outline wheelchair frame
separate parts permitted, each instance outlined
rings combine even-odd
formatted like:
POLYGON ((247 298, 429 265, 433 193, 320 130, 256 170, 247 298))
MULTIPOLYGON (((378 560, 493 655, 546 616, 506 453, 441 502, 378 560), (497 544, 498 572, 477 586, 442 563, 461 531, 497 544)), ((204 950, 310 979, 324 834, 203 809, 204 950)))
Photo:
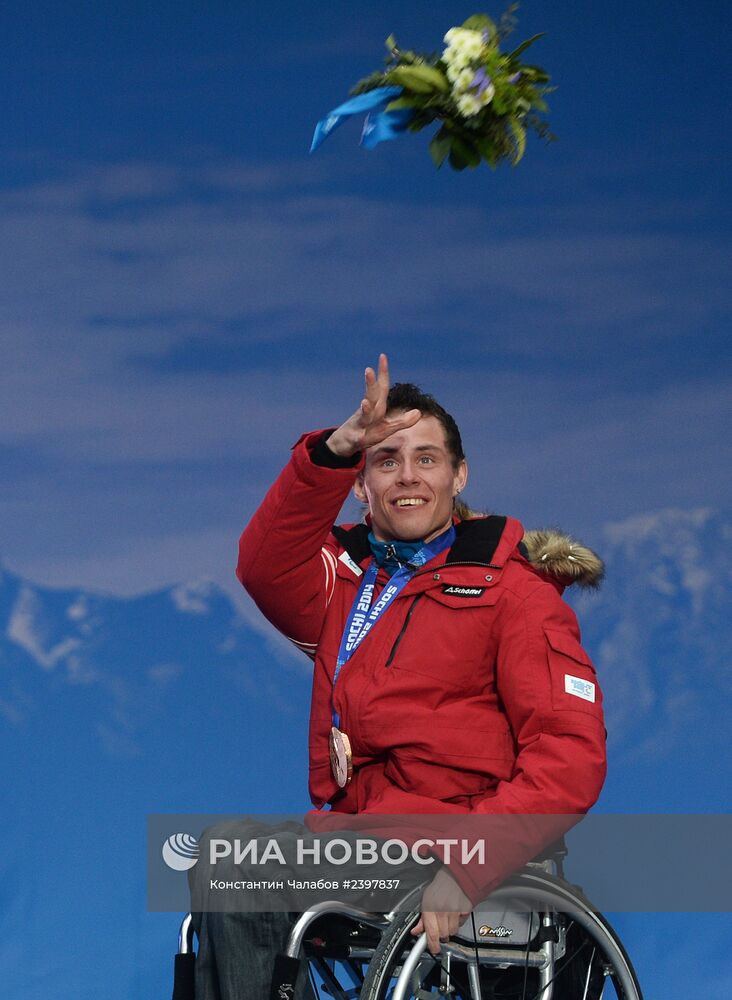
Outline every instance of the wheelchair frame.
MULTIPOLYGON (((582 1000, 604 994, 590 991, 591 976, 612 982, 617 1000, 643 1000, 640 985, 627 953, 607 920, 591 906, 580 890, 557 875, 557 864, 552 861, 532 862, 492 893, 488 902, 493 909, 521 906, 541 918, 530 947, 512 948, 479 940, 474 925, 475 941, 468 945, 454 938, 442 943, 439 960, 426 953, 426 934, 413 938, 409 931, 419 917, 421 889, 417 889, 386 915, 375 914, 343 902, 325 901, 304 912, 292 927, 285 954, 291 960, 305 958, 320 977, 327 995, 338 1000, 402 1000, 433 995, 418 985, 440 965, 440 984, 433 996, 455 996, 456 967, 463 966, 467 974, 468 994, 461 985, 459 995, 467 1000, 483 1000, 480 967, 537 969, 539 992, 525 995, 527 1000, 563 1000, 564 992, 555 990, 556 982, 567 966, 567 927, 576 924, 592 948, 582 997, 573 995, 572 1000, 582 1000), (314 949, 305 936, 316 921, 325 916, 341 917, 352 922, 356 938, 361 927, 382 934, 376 947, 357 942, 328 949, 327 943, 314 949), (338 979, 338 969, 350 980, 345 985, 338 979)), ((173 1000, 191 1000, 195 937, 190 913, 181 921, 173 1000)))

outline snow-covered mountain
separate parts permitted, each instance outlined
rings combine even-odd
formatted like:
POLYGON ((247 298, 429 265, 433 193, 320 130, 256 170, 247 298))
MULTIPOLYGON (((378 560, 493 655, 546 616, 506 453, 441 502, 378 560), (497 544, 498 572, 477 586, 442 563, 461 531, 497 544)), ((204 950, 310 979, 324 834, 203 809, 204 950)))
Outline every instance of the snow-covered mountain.
POLYGON ((227 594, 212 584, 182 585, 129 599, 39 586, 6 571, 0 577, 0 775, 4 849, 0 863, 0 956, 11 996, 133 996, 169 994, 169 957, 174 949, 176 916, 146 913, 147 816, 160 813, 207 814, 306 810, 307 806, 306 736, 310 665, 252 626, 227 594), (124 959, 118 952, 119 939, 126 941, 124 959))
POLYGON ((711 510, 662 510, 606 526, 600 545, 607 567, 607 578, 599 595, 583 595, 574 602, 583 623, 584 638, 593 655, 607 697, 606 714, 611 739, 624 745, 626 759, 634 759, 636 768, 645 760, 689 754, 695 757, 705 747, 708 761, 728 752, 726 734, 732 684, 732 565, 730 559, 731 523, 711 510))
MULTIPOLYGON (((108 984, 115 981, 119 998, 169 990, 167 957, 174 944, 175 916, 145 914, 145 817, 151 813, 223 813, 297 811, 307 808, 305 751, 310 662, 251 623, 225 592, 211 584, 183 585, 129 599, 39 586, 6 571, 0 575, 0 746, 4 847, 0 869, 0 957, 4 968, 17 968, 13 995, 46 996, 64 982, 65 996, 109 995, 108 984), (122 964, 116 950, 122 918, 124 940, 139 942, 122 964)), ((732 768, 727 745, 732 634, 728 521, 712 512, 661 511, 611 525, 590 542, 607 560, 607 581, 599 593, 569 596, 580 613, 586 645, 595 659, 605 695, 610 743, 610 772, 600 807, 612 811, 724 811, 732 768)), ((646 932, 631 941, 636 951, 646 932)))
MULTIPOLYGON (((174 753, 189 755, 194 732, 207 744, 251 757, 265 767, 277 768, 274 746, 286 744, 292 754, 292 769, 304 777, 305 728, 309 693, 309 661, 245 618, 227 593, 210 583, 185 584, 130 599, 35 586, 6 571, 0 577, 0 715, 18 738, 60 716, 94 734, 100 753, 131 758, 153 752, 159 761, 174 753)), ((718 718, 722 705, 729 704, 732 643, 732 567, 728 556, 732 527, 723 517, 710 511, 665 510, 606 526, 600 538, 590 540, 607 562, 607 578, 599 593, 569 595, 580 616, 585 643, 595 659, 605 696, 611 748, 636 774, 680 753, 718 757, 726 751, 718 718)))
POLYGON ((2 682, 0 712, 11 726, 38 725, 48 709, 55 713, 60 698, 76 718, 87 711, 102 748, 113 754, 134 755, 141 753, 152 730, 159 732, 177 719, 205 729, 214 725, 224 706, 238 705, 241 721, 259 718, 264 710, 288 717, 309 691, 307 662, 300 665, 277 642, 249 624, 227 594, 210 582, 186 584, 131 598, 40 587, 5 571, 0 576, 0 658, 2 682))

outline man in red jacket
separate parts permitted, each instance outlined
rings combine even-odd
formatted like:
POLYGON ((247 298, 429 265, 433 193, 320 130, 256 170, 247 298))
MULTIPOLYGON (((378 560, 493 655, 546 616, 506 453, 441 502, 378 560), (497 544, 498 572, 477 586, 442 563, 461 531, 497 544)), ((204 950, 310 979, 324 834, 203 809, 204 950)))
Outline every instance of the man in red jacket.
MULTIPOLYGON (((566 541, 559 559, 548 549, 533 563, 527 559, 522 525, 506 517, 457 518, 454 506, 468 475, 457 424, 436 402, 409 385, 390 389, 386 356, 380 356, 378 372, 366 369, 366 394, 356 412, 335 430, 305 435, 295 447, 292 458, 241 537, 238 576, 267 618, 315 660, 310 732, 310 791, 315 805, 349 813, 400 813, 573 814, 585 812, 596 800, 605 776, 605 739, 600 696, 592 664, 580 644, 575 615, 559 596, 566 582, 602 572, 586 549, 566 541), (344 529, 332 527, 350 488, 368 507, 367 524, 344 529), (402 584, 371 623, 353 608, 370 568, 377 573, 363 603, 367 618, 397 576, 402 584)), ((462 904, 453 914, 424 917, 430 945, 455 930, 462 904)), ((473 896, 490 889, 508 873, 498 867, 482 885, 465 885, 473 896)))
MULTIPOLYGON (((456 814, 486 816, 551 814, 568 820, 544 826, 555 838, 596 801, 605 776, 605 740, 600 694, 592 664, 580 644, 576 617, 560 596, 570 582, 597 583, 603 567, 592 552, 564 537, 529 532, 512 518, 473 516, 456 501, 467 480, 467 467, 457 424, 436 401, 411 385, 389 387, 388 361, 381 355, 377 372, 367 368, 365 396, 355 413, 336 429, 306 434, 242 535, 237 575, 267 618, 315 661, 310 728, 310 793, 319 810, 310 826, 332 814, 456 814), (365 524, 336 527, 335 520, 351 489, 369 508, 365 524)), ((547 845, 541 834, 498 846, 486 866, 441 869, 422 897, 422 918, 414 933, 425 931, 431 952, 458 929, 467 911, 511 872, 547 845)))

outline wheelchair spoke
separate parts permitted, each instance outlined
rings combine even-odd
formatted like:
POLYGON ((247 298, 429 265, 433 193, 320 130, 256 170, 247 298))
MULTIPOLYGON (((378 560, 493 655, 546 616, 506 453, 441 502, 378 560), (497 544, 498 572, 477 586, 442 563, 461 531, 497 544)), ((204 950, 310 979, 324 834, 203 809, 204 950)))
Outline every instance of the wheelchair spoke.
POLYGON ((487 931, 459 934, 444 946, 440 964, 431 964, 421 952, 426 947, 423 937, 416 942, 410 932, 420 914, 416 908, 395 921, 377 948, 368 969, 361 1000, 434 1000, 443 995, 455 1000, 477 1000, 481 996, 495 1000, 603 1000, 643 1000, 631 963, 608 922, 587 903, 580 891, 560 879, 531 871, 520 875, 502 887, 478 908, 487 931), (491 913, 503 932, 498 940, 490 940, 491 913))
POLYGON ((467 928, 443 945, 440 957, 428 954, 424 934, 416 939, 410 932, 419 918, 419 898, 410 901, 412 910, 389 914, 380 940, 376 931, 353 925, 331 938, 330 959, 328 955, 328 935, 324 933, 321 953, 311 955, 311 963, 323 962, 331 975, 320 976, 318 997, 342 1000, 394 1000, 396 996, 409 1000, 604 1000, 642 1000, 642 994, 630 962, 619 940, 603 916, 595 912, 576 888, 548 875, 525 872, 502 887, 471 916, 472 934, 467 928), (498 927, 502 933, 491 939, 491 927, 498 927))
MULTIPOLYGON (((590 957, 590 961, 589 961, 582 1000, 587 1000, 590 983, 592 969, 596 951, 597 950, 593 947, 592 955, 590 957)), ((603 992, 604 990, 604 984, 603 986, 603 992)))

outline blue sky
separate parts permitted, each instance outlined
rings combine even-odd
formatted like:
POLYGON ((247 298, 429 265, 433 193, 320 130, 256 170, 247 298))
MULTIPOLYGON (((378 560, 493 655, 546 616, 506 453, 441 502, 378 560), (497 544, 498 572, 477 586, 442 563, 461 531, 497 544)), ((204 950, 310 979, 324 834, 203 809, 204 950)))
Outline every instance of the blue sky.
MULTIPOLYGON (((138 595, 164 585, 208 576, 235 594, 233 571, 237 535, 302 430, 341 421, 360 399, 362 370, 386 349, 396 378, 418 381, 444 402, 460 421, 472 473, 465 496, 477 507, 515 514, 529 527, 558 523, 598 547, 670 546, 663 559, 673 563, 686 526, 723 525, 730 509, 729 235, 728 4, 687 5, 621 1, 611 5, 525 3, 516 38, 546 30, 534 51, 560 88, 550 98, 554 145, 533 142, 517 171, 435 172, 421 135, 362 152, 356 124, 346 125, 313 157, 307 153, 315 121, 344 98, 351 83, 379 64, 388 32, 415 49, 436 49, 445 30, 474 11, 448 3, 294 4, 38 3, 1 14, 0 88, 6 96, 0 140, 0 563, 39 585, 138 595)), ((642 773, 658 787, 654 808, 719 809, 725 800, 709 774, 685 795, 668 776, 678 764, 687 704, 670 681, 658 723, 673 750, 642 773)), ((622 755, 609 802, 617 809, 648 749, 640 738, 622 755)), ((715 621, 716 591, 685 576, 685 600, 701 594, 698 622, 715 621)), ((714 573, 724 572, 728 535, 706 536, 698 555, 714 553, 714 573)), ((708 760, 709 716, 694 715, 695 761, 708 760)), ((80 781, 88 746, 67 745, 66 781, 80 781)), ((648 616, 672 584, 649 570, 648 616)), ((613 621, 608 663, 628 633, 628 619, 613 621)), ((726 687, 706 673, 707 695, 721 698, 726 687)), ((164 757, 165 727, 146 750, 164 757)), ((190 809, 206 809, 197 775, 190 809)), ((164 795, 150 787, 144 808, 156 810, 164 795)), ((618 600, 631 609, 635 595, 618 587, 618 600)), ((72 724, 79 707, 73 700, 62 709, 72 724)), ((177 788, 174 808, 185 810, 185 790, 177 788)))
POLYGON ((469 495, 475 504, 591 534, 602 523, 662 505, 717 505, 728 495, 729 373, 723 356, 729 312, 729 210, 722 191, 730 139, 724 120, 724 6, 624 5, 526 5, 519 31, 548 31, 535 50, 561 87, 552 97, 553 147, 534 143, 518 170, 436 173, 418 136, 365 153, 357 146, 358 126, 345 126, 313 158, 307 154, 313 122, 344 97, 351 82, 380 62, 387 30, 416 47, 437 47, 445 27, 467 12, 450 4, 392 4, 253 7, 211 4, 204 7, 156 5, 42 5, 6 15, 2 89, 10 96, 0 139, 3 309, 0 446, 6 470, 0 550, 7 564, 51 583, 77 582, 127 592, 192 575, 231 579, 232 539, 302 428, 340 420, 360 393, 362 368, 386 348, 396 377, 420 380, 460 416, 473 469, 469 495))

